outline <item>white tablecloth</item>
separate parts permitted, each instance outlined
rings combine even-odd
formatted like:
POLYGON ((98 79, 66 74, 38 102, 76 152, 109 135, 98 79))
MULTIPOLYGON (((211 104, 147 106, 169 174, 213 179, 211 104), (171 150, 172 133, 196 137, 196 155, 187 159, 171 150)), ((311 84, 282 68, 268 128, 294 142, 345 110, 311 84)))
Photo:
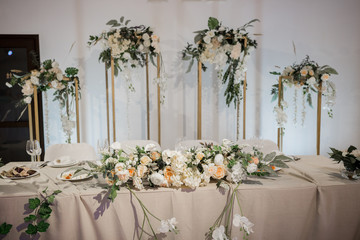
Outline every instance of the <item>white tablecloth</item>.
MULTIPOLYGON (((338 165, 333 163, 330 159, 319 156, 302 156, 300 161, 289 163, 290 168, 281 170, 279 177, 269 178, 251 178, 239 187, 238 193, 244 215, 255 224, 254 233, 250 235, 250 239, 360 239, 360 181, 345 180, 340 177, 338 165)), ((96 179, 79 182, 64 182, 55 178, 63 169, 46 167, 39 170, 41 175, 29 179, 12 181, 0 179, 0 224, 5 221, 13 225, 13 229, 4 239, 17 239, 21 236, 26 236, 24 232, 26 228, 23 219, 26 214, 26 204, 29 198, 37 196, 47 186, 49 192, 59 189, 63 192, 56 197, 52 215, 49 219, 50 227, 46 233, 41 233, 41 239, 137 239, 143 216, 140 206, 132 195, 124 188, 118 191, 118 195, 113 204, 106 198, 104 184, 96 179)), ((169 239, 205 239, 205 234, 222 211, 227 197, 227 193, 220 192, 213 183, 205 187, 200 187, 194 191, 187 188, 175 189, 165 188, 151 189, 135 192, 149 210, 161 219, 176 217, 179 223, 180 234, 176 235, 169 233, 158 237, 169 239)), ((233 235, 243 239, 240 230, 233 228, 233 235)), ((11 163, 1 168, 6 170, 20 163, 11 163)), ((159 222, 152 220, 155 231, 160 226, 159 222)), ((235 207, 234 213, 238 213, 239 209, 235 207)))

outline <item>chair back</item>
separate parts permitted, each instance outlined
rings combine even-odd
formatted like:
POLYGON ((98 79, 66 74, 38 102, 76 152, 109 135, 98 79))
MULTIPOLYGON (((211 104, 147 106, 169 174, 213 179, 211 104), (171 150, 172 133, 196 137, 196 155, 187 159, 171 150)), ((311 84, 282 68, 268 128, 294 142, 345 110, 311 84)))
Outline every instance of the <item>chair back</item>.
POLYGON ((50 146, 46 149, 45 154, 44 161, 52 161, 64 156, 69 156, 72 160, 81 161, 95 161, 96 159, 96 153, 93 147, 90 145, 86 143, 73 143, 71 144, 55 144, 50 146))

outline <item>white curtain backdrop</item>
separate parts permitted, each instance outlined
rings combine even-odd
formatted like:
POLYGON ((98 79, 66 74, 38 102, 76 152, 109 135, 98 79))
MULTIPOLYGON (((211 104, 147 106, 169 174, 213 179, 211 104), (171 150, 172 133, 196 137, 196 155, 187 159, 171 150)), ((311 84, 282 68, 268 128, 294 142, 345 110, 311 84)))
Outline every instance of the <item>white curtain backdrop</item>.
MULTIPOLYGON (((89 35, 95 35, 108 28, 105 24, 108 20, 124 16, 131 21, 130 25, 138 25, 142 24, 154 27, 156 34, 160 36, 162 50, 166 71, 169 75, 165 103, 162 107, 162 149, 173 148, 178 141, 196 138, 196 116, 197 82, 195 64, 190 74, 185 74, 188 65, 179 61, 179 53, 188 42, 193 43, 194 31, 206 28, 208 16, 217 17, 226 26, 237 28, 252 19, 257 18, 261 20, 250 32, 263 34, 257 38, 258 48, 249 61, 247 101, 247 138, 257 137, 276 141, 277 133, 270 93, 271 87, 277 79, 268 72, 276 70, 275 65, 284 67, 296 61, 301 61, 307 54, 321 65, 329 64, 340 73, 333 77, 338 91, 333 120, 328 117, 325 110, 322 114, 321 155, 327 155, 330 146, 343 149, 352 144, 360 148, 360 110, 356 103, 360 102, 358 69, 360 65, 360 31, 358 27, 360 20, 360 2, 356 0, 311 0, 297 1, 281 0, 271 1, 249 0, 117 0, 64 0, 60 1, 38 0, 27 0, 7 1, 1 0, 0 5, 0 34, 40 34, 40 56, 42 61, 49 58, 56 59, 64 70, 66 66, 76 66, 80 68, 80 78, 82 90, 81 111, 81 140, 95 146, 98 139, 106 139, 106 115, 104 65, 98 62, 100 46, 90 49, 86 45, 89 35), (296 57, 294 54, 292 42, 296 45, 296 57), (74 47, 69 51, 74 42, 74 47)), ((146 139, 145 70, 134 72, 135 93, 127 93, 125 80, 120 77, 116 79, 116 98, 117 140, 146 139)), ((214 68, 210 66, 203 76, 203 138, 219 141, 223 138, 235 140, 236 115, 233 106, 227 109, 223 95, 224 89, 217 78, 214 68)), ((292 98, 289 91, 287 96, 289 104, 288 114, 289 118, 284 139, 284 152, 291 154, 316 154, 316 100, 313 109, 307 107, 307 115, 304 127, 292 123, 292 98)), ((62 132, 58 106, 49 93, 50 144, 66 142, 62 132)), ((157 125, 156 86, 151 83, 151 139, 157 141, 157 125)), ((156 76, 156 67, 151 67, 151 79, 156 76)), ((73 142, 77 141, 74 133, 73 142)))

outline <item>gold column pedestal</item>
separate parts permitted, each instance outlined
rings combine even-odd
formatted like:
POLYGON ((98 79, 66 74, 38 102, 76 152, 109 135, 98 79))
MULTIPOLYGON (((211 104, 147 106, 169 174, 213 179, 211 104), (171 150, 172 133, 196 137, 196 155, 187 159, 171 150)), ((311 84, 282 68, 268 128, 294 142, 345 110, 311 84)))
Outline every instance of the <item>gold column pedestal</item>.
POLYGON ((115 84, 114 67, 114 60, 112 56, 111 59, 111 71, 112 89, 112 108, 113 126, 113 142, 116 142, 116 133, 115 116, 115 84))
MULTIPOLYGON (((161 90, 159 84, 157 86, 157 98, 158 116, 158 142, 161 147, 161 90)), ((159 53, 157 56, 157 77, 159 80, 160 76, 160 73, 161 61, 159 53)))
POLYGON ((106 62, 105 64, 105 77, 106 93, 106 108, 107 112, 106 110, 107 118, 107 138, 109 144, 110 142, 110 123, 109 106, 109 94, 108 77, 108 72, 106 62))
POLYGON ((146 100, 147 118, 147 140, 150 140, 150 108, 149 91, 149 57, 147 52, 146 54, 146 61, 145 65, 146 69, 146 100))
POLYGON ((77 143, 80 143, 80 130, 79 113, 79 89, 78 91, 79 87, 79 82, 78 78, 76 78, 74 79, 75 83, 75 94, 76 110, 76 121, 77 137, 77 143))
MULTIPOLYGON (((38 101, 37 88, 38 87, 34 86, 34 94, 33 92, 34 100, 34 107, 35 125, 35 133, 36 139, 39 143, 40 145, 40 141, 39 124, 39 120, 38 105, 38 101)), ((37 161, 40 161, 41 159, 40 155, 37 156, 37 161)))
POLYGON ((202 79, 202 67, 201 69, 202 64, 200 60, 198 60, 198 102, 197 111, 197 139, 200 140, 201 138, 202 133, 201 132, 201 97, 202 79))
POLYGON ((320 146, 321 122, 321 113, 322 89, 322 82, 320 82, 318 89, 317 109, 317 132, 316 143, 316 147, 317 155, 320 155, 320 146))

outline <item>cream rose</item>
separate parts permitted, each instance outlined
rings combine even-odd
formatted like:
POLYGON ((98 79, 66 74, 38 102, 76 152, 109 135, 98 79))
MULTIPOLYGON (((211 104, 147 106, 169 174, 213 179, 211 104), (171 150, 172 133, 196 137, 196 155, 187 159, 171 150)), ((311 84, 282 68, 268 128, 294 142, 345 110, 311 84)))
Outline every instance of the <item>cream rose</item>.
POLYGON ((147 156, 142 156, 140 159, 141 164, 143 165, 147 165, 149 163, 153 161, 147 156))

